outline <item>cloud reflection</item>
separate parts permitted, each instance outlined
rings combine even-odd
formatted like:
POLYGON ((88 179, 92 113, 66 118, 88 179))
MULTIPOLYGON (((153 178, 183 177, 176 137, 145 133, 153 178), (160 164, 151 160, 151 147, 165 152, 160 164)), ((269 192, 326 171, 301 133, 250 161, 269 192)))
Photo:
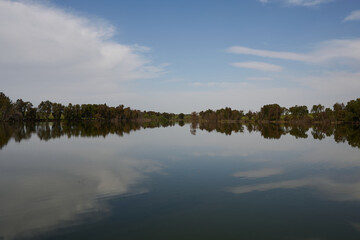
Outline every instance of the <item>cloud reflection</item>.
POLYGON ((283 171, 283 169, 279 168, 264 168, 264 169, 245 171, 239 171, 232 174, 233 177, 237 177, 254 178, 259 178, 266 177, 274 175, 281 174, 283 171))
POLYGON ((227 190, 232 193, 237 194, 241 194, 248 193, 256 191, 267 191, 277 189, 293 189, 302 187, 307 188, 312 188, 322 193, 325 198, 336 201, 360 201, 360 181, 354 182, 347 182, 339 180, 335 180, 324 177, 318 177, 314 178, 305 178, 294 180, 288 180, 276 182, 260 184, 248 185, 228 188, 227 190))
POLYGON ((97 153, 84 162, 72 158, 72 162, 65 159, 45 162, 40 160, 29 161, 21 161, 22 166, 11 172, 11 167, 5 166, 10 172, 1 171, 0 178, 0 210, 1 214, 0 223, 0 238, 9 239, 28 236, 55 229, 61 226, 81 223, 83 219, 91 217, 91 221, 97 220, 99 212, 102 217, 110 213, 110 209, 102 199, 105 197, 140 194, 148 191, 148 189, 139 187, 139 183, 146 178, 147 174, 161 171, 161 166, 154 161, 123 158, 118 158, 102 160, 97 153))

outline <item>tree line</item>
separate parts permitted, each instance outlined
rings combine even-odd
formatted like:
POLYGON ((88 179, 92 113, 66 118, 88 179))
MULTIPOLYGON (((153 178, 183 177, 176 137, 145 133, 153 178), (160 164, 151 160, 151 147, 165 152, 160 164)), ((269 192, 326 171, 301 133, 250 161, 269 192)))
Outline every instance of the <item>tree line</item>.
MULTIPOLYGON (((69 103, 66 107, 60 103, 48 101, 43 101, 36 107, 30 102, 19 99, 14 102, 11 101, 9 97, 2 92, 0 92, 0 121, 53 121, 66 120, 70 121, 89 120, 110 120, 127 121, 131 120, 140 121, 154 121, 164 123, 176 120, 179 116, 172 113, 163 113, 152 111, 141 111, 120 105, 116 107, 107 106, 106 104, 74 104, 69 103)), ((180 115, 180 118, 185 117, 180 115)))
POLYGON ((265 105, 257 112, 248 111, 246 114, 243 110, 236 110, 228 107, 217 110, 211 110, 211 109, 197 113, 193 111, 192 116, 192 120, 211 122, 230 122, 247 121, 262 122, 270 121, 279 122, 279 121, 290 122, 360 122, 360 98, 349 101, 346 105, 342 103, 335 103, 332 108, 325 108, 322 104, 313 105, 310 111, 307 106, 293 106, 289 108, 283 107, 277 104, 271 104, 265 105))
POLYGON ((345 103, 335 103, 332 108, 326 108, 320 104, 315 105, 309 110, 307 106, 293 106, 289 108, 283 107, 277 104, 271 104, 265 105, 257 112, 248 111, 246 114, 243 110, 232 109, 228 107, 217 110, 209 110, 187 114, 182 113, 178 114, 162 112, 142 111, 119 105, 116 107, 107 106, 106 104, 69 104, 65 106, 60 103, 48 101, 43 101, 35 108, 31 102, 20 99, 13 102, 4 93, 0 92, 0 121, 53 121, 66 120, 70 121, 89 120, 144 121, 152 121, 164 123, 171 121, 186 121, 225 122, 240 122, 247 121, 262 122, 270 121, 279 122, 279 121, 290 122, 360 122, 360 98, 345 103))

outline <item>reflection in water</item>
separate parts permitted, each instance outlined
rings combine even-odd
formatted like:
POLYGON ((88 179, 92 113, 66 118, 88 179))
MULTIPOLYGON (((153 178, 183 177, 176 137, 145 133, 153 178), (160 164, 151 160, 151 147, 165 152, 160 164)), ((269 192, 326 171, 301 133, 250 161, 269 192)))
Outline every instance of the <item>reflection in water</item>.
MULTIPOLYGON (((69 137, 97 137, 101 136, 105 137, 110 134, 115 134, 122 137, 124 133, 128 134, 132 131, 136 131, 141 129, 174 126, 175 122, 168 125, 162 125, 158 123, 144 122, 146 123, 130 122, 116 123, 96 121, 83 121, 81 122, 71 122, 37 123, 16 124, 0 123, 0 149, 6 145, 10 139, 14 138, 16 142, 28 139, 35 133, 40 139, 45 141, 56 138, 59 138, 65 135, 69 137)), ((220 124, 215 122, 201 122, 203 123, 192 122, 190 125, 190 133, 196 136, 196 129, 205 130, 209 132, 215 131, 229 135, 233 133, 244 133, 245 126, 249 133, 255 131, 260 132, 263 137, 267 139, 279 139, 284 135, 288 134, 297 138, 308 138, 308 133, 310 128, 313 139, 321 140, 325 138, 333 135, 336 142, 346 142, 351 146, 360 148, 360 125, 345 124, 341 125, 321 124, 317 125, 295 124, 256 124, 248 123, 244 125, 237 123, 224 123, 220 124)), ((179 122, 180 127, 184 125, 184 122, 179 122)))
POLYGON ((4 147, 13 137, 17 143, 18 141, 29 139, 34 133, 38 136, 40 140, 48 141, 48 140, 64 136, 73 137, 105 137, 110 134, 115 134, 122 137, 124 134, 128 134, 132 131, 136 131, 141 129, 165 127, 174 125, 174 123, 167 123, 165 124, 149 122, 140 123, 138 122, 117 122, 95 121, 80 121, 78 122, 53 122, 49 123, 45 122, 38 123, 30 122, 25 124, 19 123, 0 123, 0 149, 4 147))
POLYGON ((284 181, 269 183, 249 185, 242 186, 229 188, 228 191, 236 194, 240 194, 247 193, 255 191, 267 191, 277 189, 293 189, 301 187, 309 188, 313 188, 321 192, 322 196, 335 201, 360 201, 360 179, 356 182, 347 182, 325 178, 306 178, 304 179, 288 180, 284 181))
MULTIPOLYGON (((271 190, 288 189, 295 189, 302 188, 315 190, 323 198, 334 201, 360 201, 360 177, 359 173, 360 165, 360 159, 357 153, 348 153, 342 147, 337 145, 327 149, 316 148, 302 152, 300 156, 294 157, 289 150, 285 156, 290 162, 280 163, 276 161, 272 160, 272 168, 264 168, 261 165, 259 169, 244 171, 239 171, 232 174, 233 177, 248 178, 266 178, 259 181, 248 181, 240 186, 230 187, 226 190, 235 194, 242 194, 254 192, 266 192, 271 190), (291 161, 297 164, 306 164, 299 167, 304 172, 296 179, 292 177, 299 175, 298 169, 295 170, 291 168, 291 161), (281 181, 274 181, 274 176, 280 174, 281 181), (309 166, 318 166, 316 168, 309 170, 309 166)), ((284 135, 289 134, 297 138, 308 138, 308 133, 311 128, 311 134, 315 140, 321 140, 333 136, 336 143, 347 142, 350 146, 360 148, 360 129, 359 125, 317 125, 310 126, 306 125, 282 125, 268 124, 248 127, 254 131, 259 131, 264 138, 274 138, 278 139, 284 135)))
POLYGON ((314 139, 322 140, 326 137, 334 136, 334 140, 337 142, 346 142, 351 146, 360 148, 360 125, 344 124, 340 125, 324 124, 313 125, 301 124, 276 124, 246 123, 245 125, 241 124, 237 123, 221 123, 221 124, 214 122, 201 122, 199 127, 201 130, 205 130, 209 132, 215 131, 229 135, 233 133, 244 132, 244 125, 250 133, 254 131, 260 132, 263 137, 267 139, 280 139, 284 135, 290 134, 296 138, 308 138, 308 132, 310 128, 312 128, 311 133, 314 139))
POLYGON ((283 169, 279 168, 267 168, 263 169, 246 171, 239 171, 233 174, 232 176, 237 177, 256 178, 268 177, 269 176, 280 174, 283 172, 283 169))
MULTIPOLYGON (((41 153, 19 149, 17 153, 18 159, 12 159, 10 155, 3 155, 0 164, 0 213, 0 238, 9 239, 20 237, 28 237, 51 230, 63 225, 75 225, 83 222, 95 221, 107 215, 109 211, 107 204, 102 199, 112 196, 128 196, 148 192, 149 188, 137 186, 151 173, 160 172, 162 167, 156 161, 130 158, 116 152, 116 143, 107 141, 106 145, 100 142, 88 143, 97 145, 95 149, 89 148, 87 144, 83 146, 78 144, 74 146, 65 142, 55 142, 46 144, 47 149, 41 148, 41 153)), ((42 140, 60 136, 67 133, 76 131, 80 135, 93 136, 99 134, 96 128, 87 129, 84 133, 82 130, 60 131, 60 126, 46 124, 30 128, 36 129, 37 135, 42 140)), ((12 136, 18 141, 18 136, 29 136, 28 127, 16 128, 12 136)))
POLYGON ((0 198, 0 239, 32 238, 83 239, 94 239, 101 235, 103 239, 192 239, 182 234, 187 233, 195 239, 220 239, 226 234, 233 239, 335 239, 359 239, 360 205, 360 195, 359 126, 347 125, 336 125, 236 124, 216 124, 192 123, 189 128, 175 127, 153 131, 136 131, 143 128, 162 127, 135 123, 82 122, 65 123, 51 123, 0 125, 0 198), (64 229, 69 231, 68 235, 60 233, 64 229), (212 131, 226 134, 208 134, 212 131), (121 137, 126 133, 132 133, 125 138, 121 137), (335 144, 343 141, 349 144, 335 144))

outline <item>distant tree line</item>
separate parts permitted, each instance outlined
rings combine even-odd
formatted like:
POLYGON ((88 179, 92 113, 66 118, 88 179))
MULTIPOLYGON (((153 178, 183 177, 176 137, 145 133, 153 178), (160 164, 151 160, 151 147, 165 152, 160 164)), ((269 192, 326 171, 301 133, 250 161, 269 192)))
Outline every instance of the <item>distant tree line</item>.
POLYGON ((335 103, 332 108, 325 108, 322 104, 314 105, 309 112, 307 106, 293 106, 289 108, 282 107, 277 104, 269 104, 262 107, 259 112, 255 112, 249 111, 245 113, 241 110, 235 110, 228 107, 217 110, 211 110, 211 109, 197 113, 192 113, 192 119, 197 118, 198 121, 213 122, 227 122, 250 121, 260 122, 272 121, 277 122, 281 121, 288 122, 360 122, 360 98, 350 101, 345 105, 342 103, 335 103))
POLYGON ((311 111, 305 106, 293 106, 289 108, 283 107, 277 104, 271 104, 265 105, 257 112, 248 111, 246 114, 243 110, 236 110, 228 107, 217 110, 210 110, 202 111, 198 113, 186 114, 163 113, 151 111, 143 111, 132 109, 123 105, 112 107, 105 104, 69 104, 65 106, 60 103, 56 103, 49 101, 43 101, 35 108, 31 102, 20 99, 13 102, 4 93, 0 92, 0 121, 53 121, 66 120, 70 121, 87 120, 106 120, 129 121, 154 121, 164 123, 171 121, 188 121, 195 122, 199 121, 212 122, 231 122, 250 121, 261 122, 272 121, 277 122, 281 121, 288 122, 360 122, 360 98, 349 101, 346 105, 342 103, 335 103, 332 108, 326 108, 320 104, 312 106, 311 111))
MULTIPOLYGON (((132 120, 141 121, 156 121, 161 123, 165 123, 176 119, 180 117, 172 113, 163 113, 151 111, 143 111, 132 109, 129 107, 124 107, 124 105, 120 105, 116 107, 107 106, 106 104, 76 104, 74 105, 70 103, 66 106, 59 103, 48 101, 43 101, 35 108, 31 102, 20 99, 13 102, 4 93, 0 92, 0 121, 53 121, 66 120, 70 121, 89 120, 109 120, 128 121, 132 120)), ((184 114, 179 116, 184 119, 184 114)))

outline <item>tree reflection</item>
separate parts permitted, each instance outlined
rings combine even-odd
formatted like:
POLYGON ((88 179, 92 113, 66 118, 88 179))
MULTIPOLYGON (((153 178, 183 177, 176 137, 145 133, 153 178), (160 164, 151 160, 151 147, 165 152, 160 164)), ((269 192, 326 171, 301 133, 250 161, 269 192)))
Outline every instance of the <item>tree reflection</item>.
POLYGON ((336 127, 334 131, 334 138, 336 142, 343 142, 347 141, 347 143, 353 147, 357 147, 360 148, 360 126, 358 125, 340 125, 336 127))
POLYGON ((300 125, 293 125, 290 131, 289 130, 289 134, 297 138, 306 138, 309 136, 305 133, 309 130, 310 126, 306 125, 302 125, 302 124, 300 125))
POLYGON ((29 139, 34 133, 41 140, 46 141, 66 136, 69 138, 74 137, 105 137, 110 134, 115 135, 122 136, 125 134, 130 134, 130 132, 148 128, 155 128, 173 126, 175 123, 167 123, 147 122, 143 123, 133 122, 117 122, 95 121, 80 121, 78 122, 48 122, 32 123, 34 122, 26 123, 0 123, 0 149, 7 145, 10 140, 13 139, 18 142, 29 139))
MULTIPOLYGON (((66 136, 69 138, 74 137, 106 137, 108 134, 122 136, 141 129, 174 126, 176 123, 142 122, 124 122, 92 121, 81 121, 77 122, 56 122, 50 123, 46 122, 34 123, 0 123, 0 149, 7 145, 12 138, 17 142, 28 139, 34 134, 41 140, 46 141, 66 136)), ((310 134, 314 139, 321 140, 327 137, 333 136, 336 142, 347 142, 350 146, 360 148, 360 125, 343 124, 339 125, 331 124, 278 124, 272 123, 268 124, 260 123, 230 123, 200 122, 194 121, 190 123, 190 130, 191 134, 195 135, 197 129, 213 132, 213 131, 228 135, 235 133, 243 133, 246 129, 248 133, 259 132, 261 136, 267 139, 279 139, 284 135, 290 134, 296 138, 307 138, 310 134)), ((184 122, 180 122, 178 126, 184 126, 184 122)))
POLYGON ((280 139, 284 135, 290 134, 296 138, 308 138, 309 134, 309 130, 313 138, 314 139, 321 140, 327 137, 335 136, 334 137, 335 142, 347 142, 351 146, 360 148, 360 125, 352 124, 342 124, 338 125, 332 124, 292 124, 286 123, 282 124, 270 123, 225 123, 207 122, 199 123, 199 129, 210 132, 214 131, 228 135, 239 132, 242 133, 246 127, 248 133, 256 132, 260 132, 261 136, 267 139, 280 139))
POLYGON ((28 139, 31 137, 32 133, 36 132, 35 126, 33 123, 27 124, 26 125, 17 123, 17 124, 0 123, 0 149, 1 149, 8 144, 8 143, 12 138, 17 142, 28 139))
POLYGON ((286 134, 287 133, 284 126, 283 125, 275 124, 260 124, 259 126, 258 124, 258 129, 263 137, 269 139, 280 139, 281 136, 286 134))
POLYGON ((234 123, 219 123, 212 121, 210 122, 203 122, 199 123, 199 129, 208 131, 209 132, 215 131, 218 132, 223 133, 227 135, 231 135, 233 131, 234 132, 236 133, 238 132, 242 132, 244 131, 244 127, 242 124, 234 123))

